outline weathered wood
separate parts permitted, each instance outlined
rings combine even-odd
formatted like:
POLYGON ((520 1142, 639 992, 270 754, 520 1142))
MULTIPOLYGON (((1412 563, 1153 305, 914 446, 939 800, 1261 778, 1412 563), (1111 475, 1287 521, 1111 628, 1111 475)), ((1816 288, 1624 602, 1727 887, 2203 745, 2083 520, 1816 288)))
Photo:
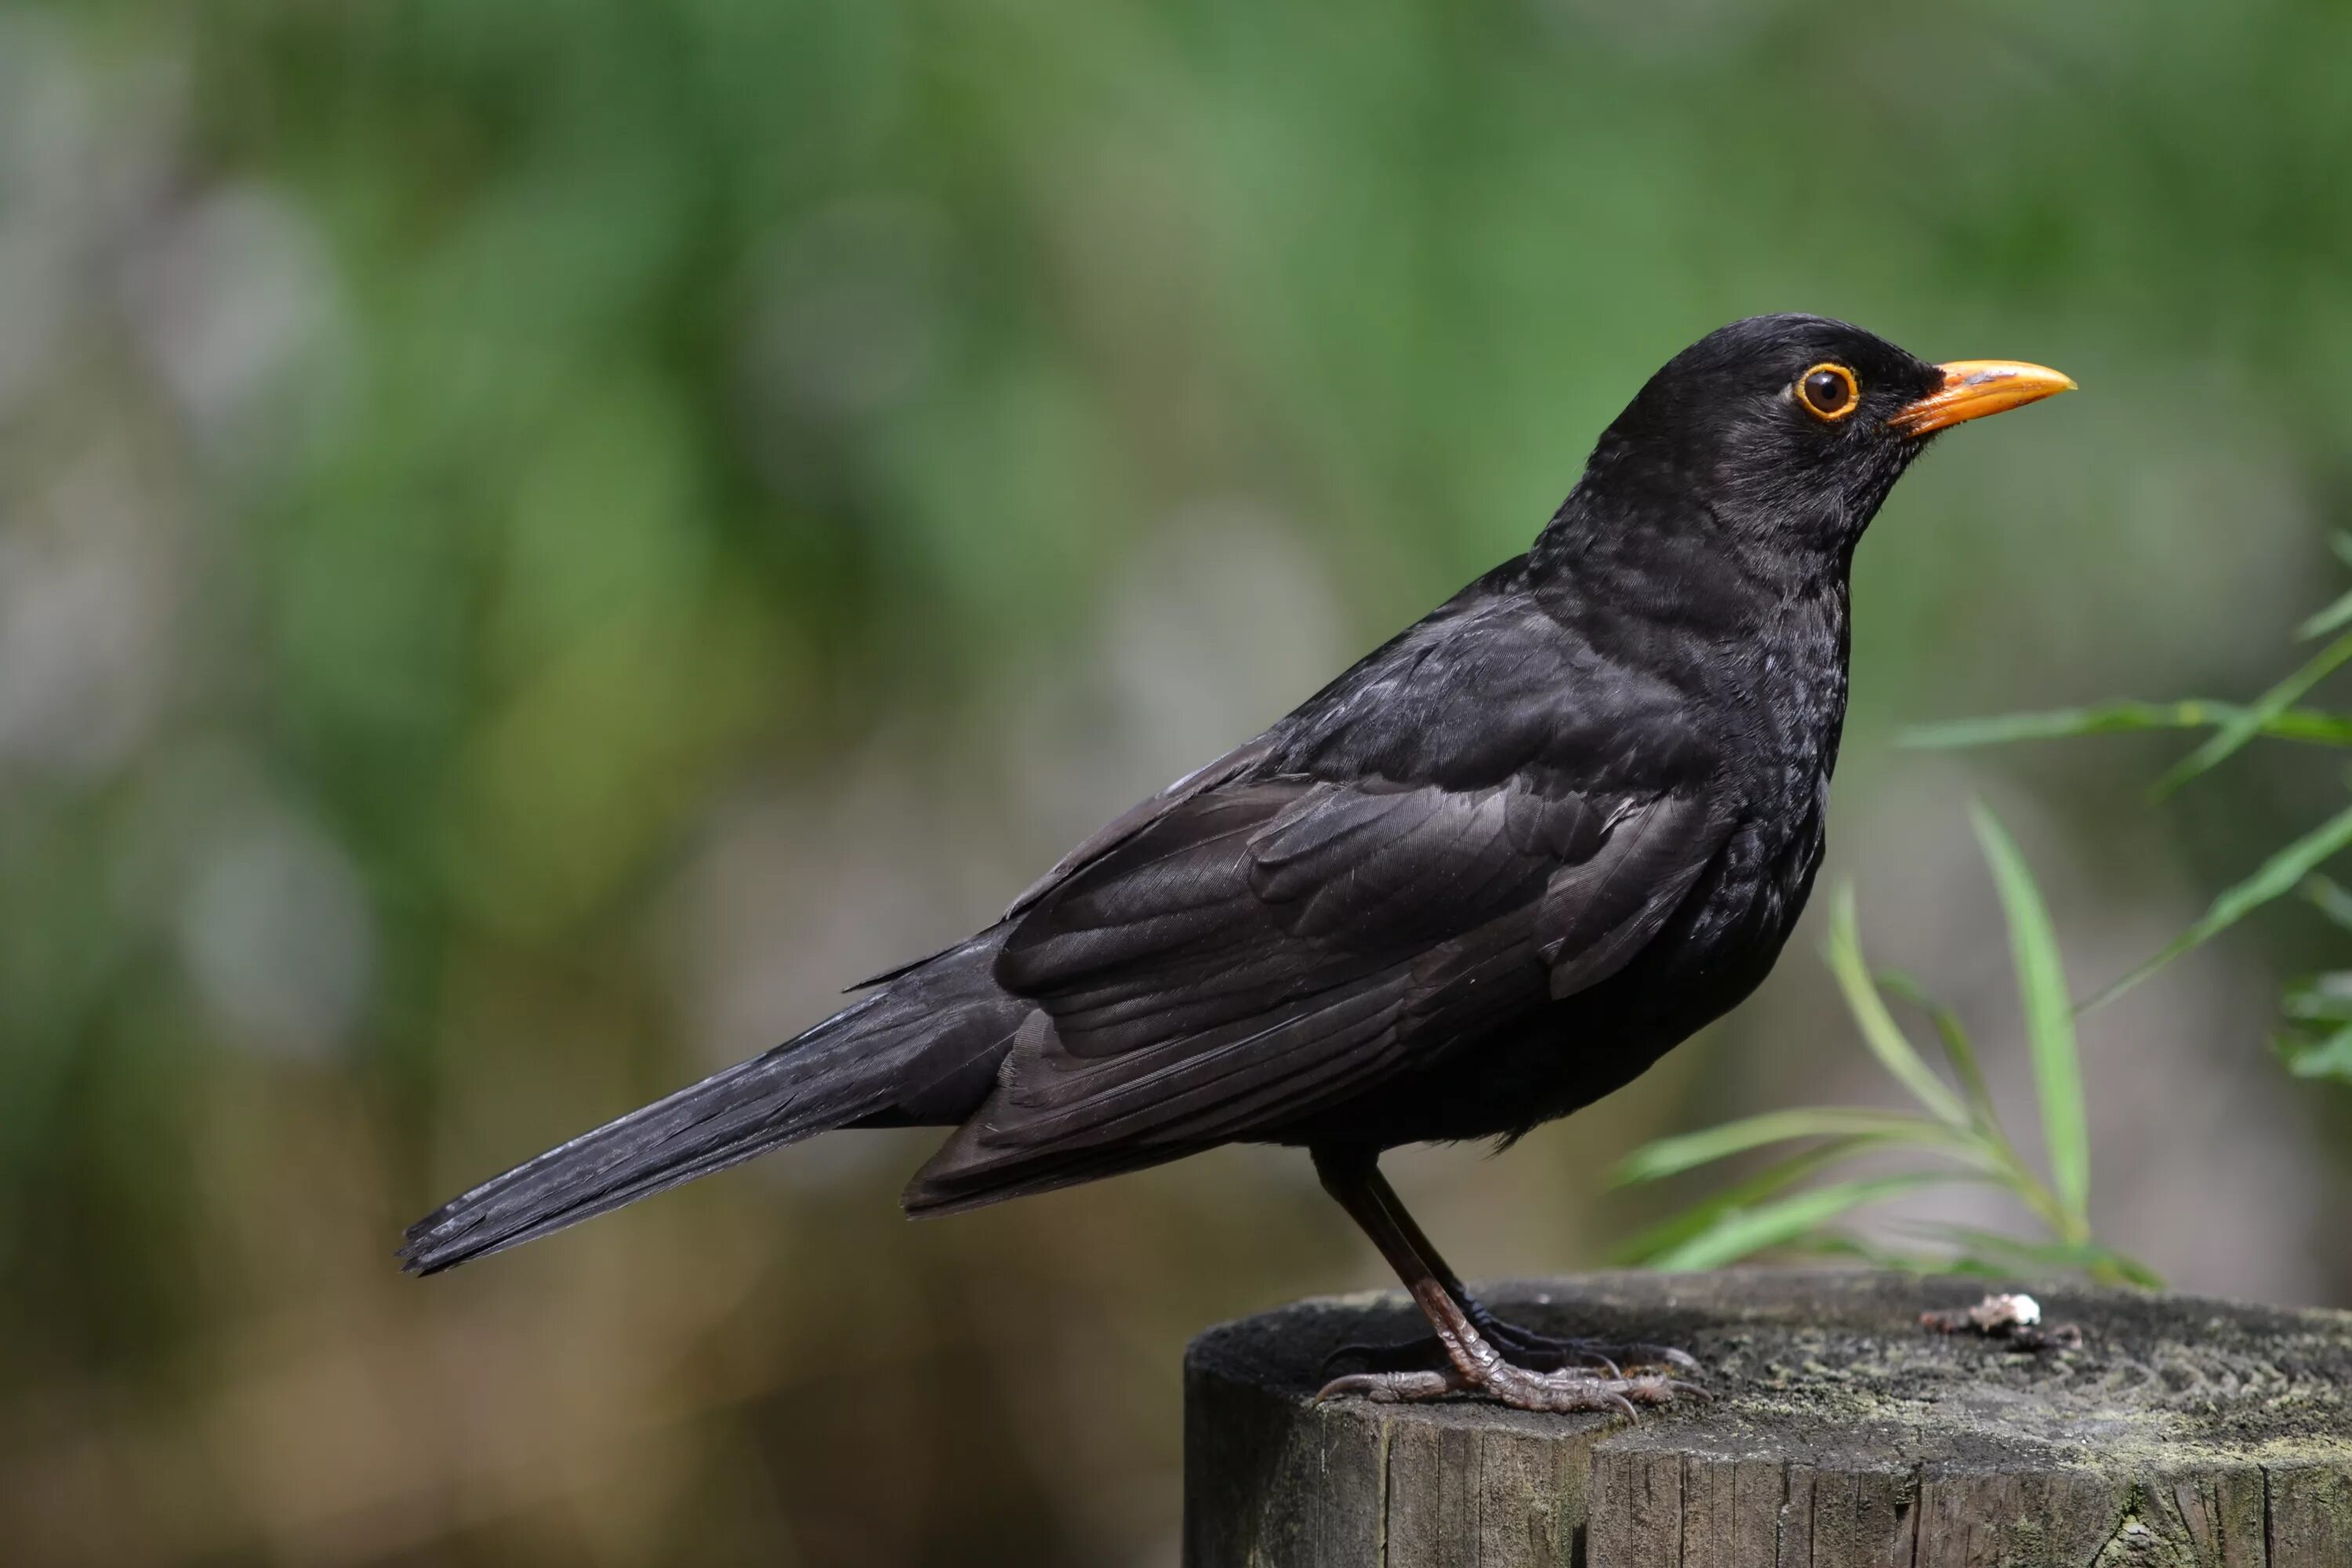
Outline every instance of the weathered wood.
POLYGON ((1714 1401, 1684 1400, 1633 1425, 1613 1416, 1535 1416, 1469 1402, 1412 1406, 1310 1402, 1325 1356, 1344 1343, 1411 1338, 1419 1321, 1398 1294, 1311 1301, 1205 1332, 1187 1354, 1185 1549, 1187 1568, 1421 1568, 1427 1564, 1687 1568, 2352 1568, 2352 1315, 2118 1291, 2036 1288, 2048 1321, 2080 1324, 2080 1348, 2028 1353, 1984 1337, 1927 1332, 1918 1314, 1977 1301, 1982 1283, 1887 1275, 1738 1270, 1706 1276, 1612 1275, 1494 1287, 1486 1299, 1509 1317, 1556 1332, 1678 1343, 1700 1358, 1714 1401))

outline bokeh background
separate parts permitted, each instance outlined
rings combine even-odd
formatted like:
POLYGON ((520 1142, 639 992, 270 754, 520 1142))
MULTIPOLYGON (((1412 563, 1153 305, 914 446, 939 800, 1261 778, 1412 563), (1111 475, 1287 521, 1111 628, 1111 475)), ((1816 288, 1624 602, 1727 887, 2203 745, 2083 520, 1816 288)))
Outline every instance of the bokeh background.
MULTIPOLYGON (((937 1225, 905 1224, 892 1205, 928 1134, 831 1138, 446 1279, 393 1272, 399 1226, 457 1187, 818 1018, 843 983, 964 933, 1103 817, 1263 725, 1360 651, 1528 540, 1638 381, 1688 340, 1738 314, 1800 308, 1852 317, 1932 357, 2019 355, 2065 367, 2084 393, 1951 437, 1901 487, 1857 565, 1854 700, 1827 881, 1856 880, 1869 948, 1958 1003, 2005 1098, 2029 1094, 1998 912, 1962 808, 1992 802, 2042 875, 2080 986, 2119 973, 2329 798, 2324 763, 2262 753, 2156 807, 2143 787, 2176 747, 2133 739, 1960 756, 1895 748, 1903 722, 2123 695, 2248 695, 2290 662, 2289 627, 2343 586, 2326 540, 2352 518, 2352 11, 2333 0, 1887 7, 1849 0, 1371 0, 1342 7, 1223 0, 0 0, 0 1556, 30 1563, 1173 1563, 1182 1342, 1209 1321, 1383 1276, 1294 1155, 1247 1150, 937 1225)), ((2302 1302, 2351 1301, 2346 1092, 2287 1079, 2263 1048, 2276 979, 2322 951, 2310 921, 2276 912, 2093 1017, 2086 1035, 2099 1229, 2189 1289, 2302 1302)), ((1629 1090, 1496 1161, 1459 1149, 1396 1160, 1406 1195, 1474 1275, 1589 1267, 1675 1195, 1605 1191, 1606 1166, 1643 1139, 1753 1108, 1885 1098, 1813 956, 1815 923, 1757 1001, 1629 1090)))

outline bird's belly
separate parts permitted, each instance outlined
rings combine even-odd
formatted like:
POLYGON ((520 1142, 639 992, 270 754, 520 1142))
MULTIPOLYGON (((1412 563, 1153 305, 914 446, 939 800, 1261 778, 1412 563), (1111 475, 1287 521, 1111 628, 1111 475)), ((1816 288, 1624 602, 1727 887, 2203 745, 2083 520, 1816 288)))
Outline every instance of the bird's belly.
POLYGON ((1586 1106, 1632 1081, 1679 1043, 1744 1000, 1769 972, 1802 908, 1822 848, 1817 830, 1790 845, 1743 831, 1633 962, 1601 984, 1499 1025, 1480 1038, 1465 1040, 1433 1066, 1393 1080, 1279 1141, 1306 1142, 1338 1138, 1390 1147, 1408 1142, 1513 1138, 1586 1106))

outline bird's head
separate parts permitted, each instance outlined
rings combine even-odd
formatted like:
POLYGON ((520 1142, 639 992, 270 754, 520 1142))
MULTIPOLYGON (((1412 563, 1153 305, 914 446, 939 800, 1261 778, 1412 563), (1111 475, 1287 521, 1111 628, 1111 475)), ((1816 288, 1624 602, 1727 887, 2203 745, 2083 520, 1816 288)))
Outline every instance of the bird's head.
POLYGON ((1751 540, 1785 548, 1849 552, 1898 478, 1937 430, 2072 389, 2076 384, 2058 372, 2019 361, 1967 361, 1933 364, 1868 331, 1841 321, 1804 314, 1750 317, 1716 331, 1680 353, 1656 374, 1602 436, 1584 482, 1664 522, 1703 516, 1751 540))

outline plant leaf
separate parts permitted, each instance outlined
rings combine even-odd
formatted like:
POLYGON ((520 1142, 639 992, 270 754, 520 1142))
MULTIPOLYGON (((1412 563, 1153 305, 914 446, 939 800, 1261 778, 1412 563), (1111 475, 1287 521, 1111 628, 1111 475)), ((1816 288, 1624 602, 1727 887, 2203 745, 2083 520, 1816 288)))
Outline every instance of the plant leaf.
POLYGON ((1785 1160, 1635 1234, 1610 1249, 1607 1260, 1618 1265, 1646 1265, 1717 1224, 1727 1212, 1746 1209, 1821 1170, 1861 1153, 1872 1145, 1866 1138, 1822 1147, 1785 1160))
POLYGON ((2045 905, 2017 846, 1991 813, 1980 805, 1971 805, 1971 815, 2003 906, 2033 1064, 2052 1180, 2076 1240, 2088 1234, 2087 1205, 2090 1173, 2087 1123, 2073 1008, 2056 939, 2045 905))
POLYGON ((2314 873, 2304 878, 2296 889, 2336 924, 2352 931, 2352 892, 2325 874, 2314 873))
POLYGON ((2218 895, 2202 917, 2155 955, 2105 988, 2084 1005, 2085 1011, 2111 1002, 2166 964, 2237 922, 2252 910, 2296 889, 2315 868, 2352 842, 2352 808, 2346 809, 2273 855, 2255 872, 2218 895))
POLYGON ((2348 1025, 2315 1042, 2288 1037, 2273 1042, 2291 1074, 2299 1078, 2336 1079, 2352 1085, 2352 1025, 2348 1025))
MULTIPOLYGON (((2201 700, 2169 702, 2121 701, 2093 707, 1995 716, 1908 727, 1898 734, 1898 744, 1916 748, 1946 749, 2103 734, 2214 728, 2245 721, 2252 710, 2239 705, 2201 700)), ((2258 732, 2268 737, 2352 747, 2352 717, 2317 710, 2288 708, 2255 721, 2258 732)))
POLYGON ((1881 989, 1927 1014, 1938 1037, 1948 1060, 1981 1128, 1999 1137, 1999 1121, 1974 1049, 1957 1014, 1927 994, 1909 975, 1898 971, 1881 970, 1876 976, 1881 989))
POLYGON ((2038 1241, 1958 1224, 1937 1223, 1914 1227, 1916 1233, 1939 1239, 1982 1258, 2002 1262, 2013 1274, 2029 1274, 2042 1269, 2056 1268, 2112 1275, 2129 1283, 2149 1289, 2163 1289, 2162 1278, 2135 1259, 2092 1242, 2038 1241))
POLYGON ((2308 977, 2288 987, 2282 999, 2282 1009, 2290 1017, 2306 1021, 2352 1021, 2352 971, 2337 971, 2308 977))
POLYGON ((2352 716, 2317 710, 2289 708, 2262 722, 2259 732, 2266 737, 2339 747, 2352 746, 2352 716))
POLYGON ((1890 1014, 1872 978, 1860 945, 1853 893, 1851 885, 1840 889, 1834 901, 1824 957, 1839 984, 1864 1040, 1883 1065, 1933 1116, 1956 1127, 1967 1127, 1970 1121, 1967 1110, 1929 1068, 1890 1014))
POLYGON ((1951 1254, 1928 1271, 1947 1273, 1958 1277, 1982 1279, 1990 1283, 2012 1282, 2020 1273, 2013 1266, 2005 1266, 1997 1260, 1964 1252, 1951 1254))
POLYGON ((1877 1268, 1922 1275, 1952 1271, 1953 1261, 1943 1258, 1885 1248, 1840 1232, 1825 1232, 1817 1236, 1801 1238, 1786 1245, 1787 1250, 1811 1256, 1850 1258, 1877 1268))
POLYGON ((1828 1221, 1853 1209, 1925 1185, 1975 1179, 1942 1172, 1911 1172, 1858 1180, 1811 1189, 1758 1207, 1728 1210, 1706 1230, 1654 1258, 1654 1266, 1664 1270, 1696 1270, 1720 1267, 1769 1247, 1799 1240, 1828 1221))
POLYGON ((1696 1132, 1661 1139, 1641 1147, 1618 1164, 1610 1175, 1612 1186, 1654 1181, 1764 1145, 1806 1138, 1837 1138, 1937 1145, 1939 1149, 1975 1142, 1941 1121, 1908 1113, 1843 1108, 1805 1108, 1767 1112, 1696 1132))
POLYGON ((2295 634, 2298 640, 2306 640, 2326 635, 2352 622, 2352 592, 2347 592, 2301 624, 2295 634))
POLYGON ((2250 707, 2223 724, 2217 732, 2158 780, 2153 793, 2160 798, 2232 755, 2319 681, 2352 657, 2352 634, 2330 643, 2302 668, 2266 691, 2250 707))

